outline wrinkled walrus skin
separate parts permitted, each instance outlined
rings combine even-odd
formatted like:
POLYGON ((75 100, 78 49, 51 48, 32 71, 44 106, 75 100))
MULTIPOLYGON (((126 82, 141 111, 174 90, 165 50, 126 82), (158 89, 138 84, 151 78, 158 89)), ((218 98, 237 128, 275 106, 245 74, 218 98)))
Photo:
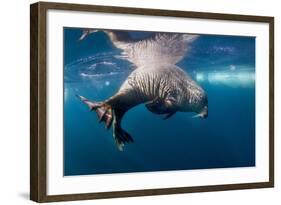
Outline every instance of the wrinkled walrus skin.
POLYGON ((130 134, 121 128, 121 122, 124 115, 127 111, 137 105, 145 103, 146 108, 153 113, 157 114, 166 115, 163 119, 167 119, 177 112, 197 112, 199 117, 205 118, 209 114, 207 109, 208 103, 207 96, 203 89, 185 73, 182 69, 175 65, 168 64, 151 67, 142 66, 136 69, 129 75, 116 94, 103 102, 92 102, 81 96, 79 96, 81 100, 89 106, 91 110, 96 110, 99 120, 105 122, 107 128, 110 128, 113 124, 113 135, 119 150, 123 150, 124 144, 134 141, 130 134))

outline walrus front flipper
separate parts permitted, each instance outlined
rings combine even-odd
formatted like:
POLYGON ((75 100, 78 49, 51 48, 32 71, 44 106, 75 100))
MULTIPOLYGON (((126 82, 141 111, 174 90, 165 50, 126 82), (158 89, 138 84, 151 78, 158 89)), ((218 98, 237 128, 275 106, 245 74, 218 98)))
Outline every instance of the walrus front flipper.
POLYGON ((157 114, 164 114, 170 113, 174 112, 172 111, 174 100, 173 98, 167 98, 165 99, 157 98, 153 100, 146 103, 146 108, 151 112, 157 114))
POLYGON ((130 134, 123 129, 122 130, 121 124, 121 120, 123 116, 125 113, 126 112, 118 109, 114 109, 113 111, 114 115, 113 128, 113 136, 117 146, 120 151, 123 151, 124 144, 127 143, 133 143, 134 141, 130 134))
POLYGON ((163 120, 169 119, 171 117, 177 112, 175 111, 168 113, 164 118, 163 116, 163 120))
POLYGON ((167 112, 167 106, 166 108, 165 103, 163 99, 157 98, 152 101, 147 102, 145 105, 148 110, 153 113, 158 114, 163 114, 167 112))

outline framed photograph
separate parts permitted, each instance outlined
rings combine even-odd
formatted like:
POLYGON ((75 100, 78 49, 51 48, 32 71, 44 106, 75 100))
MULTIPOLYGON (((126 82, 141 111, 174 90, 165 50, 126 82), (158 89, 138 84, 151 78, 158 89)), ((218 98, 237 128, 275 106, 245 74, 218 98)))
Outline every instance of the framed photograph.
POLYGON ((274 17, 163 10, 39 2, 31 5, 30 32, 31 94, 30 115, 31 122, 30 151, 30 199, 39 202, 44 202, 169 194, 274 187, 274 17))

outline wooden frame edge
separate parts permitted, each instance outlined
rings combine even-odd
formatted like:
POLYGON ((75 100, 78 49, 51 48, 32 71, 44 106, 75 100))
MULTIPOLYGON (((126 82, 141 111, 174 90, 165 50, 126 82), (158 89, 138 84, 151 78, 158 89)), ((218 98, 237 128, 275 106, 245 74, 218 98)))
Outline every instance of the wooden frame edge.
POLYGON ((38 44, 39 40, 37 36, 38 32, 38 4, 34 4, 30 6, 30 199, 34 201, 38 201, 39 197, 38 181, 37 177, 39 176, 38 169, 38 162, 37 158, 38 154, 38 112, 37 114, 38 106, 38 100, 37 102, 38 96, 37 88, 38 80, 38 44))
POLYGON ((96 5, 82 4, 68 3, 46 2, 40 2, 39 0, 38 4, 46 9, 70 10, 80 11, 93 12, 93 10, 96 12, 118 13, 125 14, 147 15, 173 17, 185 17, 207 19, 225 20, 244 21, 259 22, 263 22, 268 23, 274 17, 268 16, 257 16, 251 15, 233 14, 229 14, 209 12, 188 11, 178 10, 164 10, 160 9, 140 8, 130 7, 108 6, 96 5))
POLYGON ((140 190, 120 191, 112 192, 90 193, 77 194, 55 195, 49 195, 44 198, 41 202, 53 202, 66 201, 89 200, 99 199, 116 198, 132 197, 151 196, 162 195, 183 194, 190 193, 205 192, 222 191, 226 191, 248 189, 272 188, 273 184, 270 182, 261 182, 257 183, 250 183, 238 184, 216 185, 209 186, 187 187, 170 188, 156 189, 140 190))
POLYGON ((166 10, 122 7, 101 6, 81 4, 49 3, 51 2, 39 2, 30 5, 30 98, 30 199, 37 202, 52 202, 59 201, 82 200, 123 197, 131 197, 170 194, 178 194, 200 192, 220 191, 244 189, 265 188, 274 187, 274 17, 264 16, 255 16, 231 14, 197 12, 166 10), (269 135, 269 182, 218 185, 191 187, 166 188, 162 189, 135 190, 111 192, 77 194, 59 195, 47 195, 46 186, 46 180, 47 176, 46 169, 47 168, 46 161, 46 97, 46 14, 47 9, 71 10, 84 11, 90 12, 94 10, 97 12, 118 13, 129 14, 148 15, 182 17, 209 19, 260 22, 269 23, 269 76, 270 83, 269 88, 270 101, 269 108, 269 128, 270 126, 269 135))
POLYGON ((274 187, 274 182, 275 178, 274 175, 275 171, 274 152, 275 149, 274 144, 274 40, 275 42, 274 35, 274 17, 270 17, 268 22, 269 24, 269 180, 272 184, 272 187, 274 187))
POLYGON ((34 4, 30 5, 30 199, 37 202, 43 202, 46 198, 46 9, 39 2, 34 4))

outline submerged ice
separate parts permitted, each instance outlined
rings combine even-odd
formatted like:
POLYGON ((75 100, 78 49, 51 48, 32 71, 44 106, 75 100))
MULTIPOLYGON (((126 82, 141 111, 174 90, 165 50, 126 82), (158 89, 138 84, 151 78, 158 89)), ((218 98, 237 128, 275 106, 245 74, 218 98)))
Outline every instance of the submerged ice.
POLYGON ((255 73, 254 71, 249 69, 249 70, 240 70, 231 71, 233 70, 227 71, 204 71, 196 73, 195 76, 196 80, 201 83, 207 83, 215 85, 221 85, 233 87, 253 87, 255 84, 255 73))

